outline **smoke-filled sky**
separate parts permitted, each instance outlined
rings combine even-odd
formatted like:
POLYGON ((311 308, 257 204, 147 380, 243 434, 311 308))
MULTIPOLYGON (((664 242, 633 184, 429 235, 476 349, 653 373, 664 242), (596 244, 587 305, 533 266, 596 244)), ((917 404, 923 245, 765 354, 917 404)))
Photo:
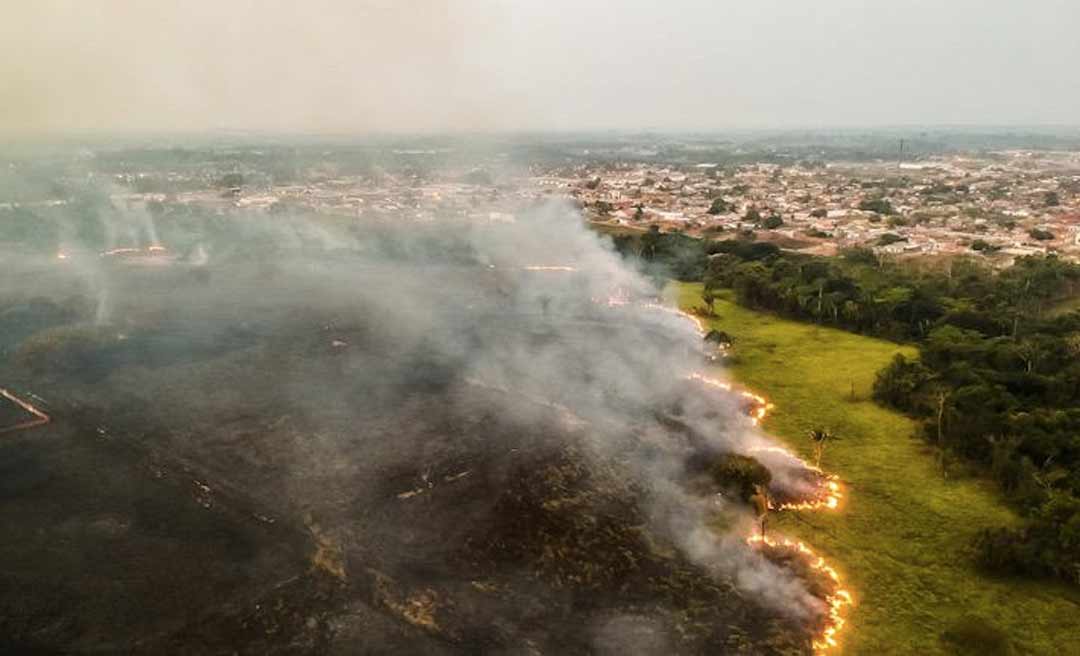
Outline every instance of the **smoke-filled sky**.
POLYGON ((195 0, 174 3, 40 0, 8 3, 0 12, 0 134, 237 130, 334 133, 390 131, 648 129, 696 130, 747 127, 824 127, 931 124, 1075 124, 1080 113, 1080 38, 1080 4, 1072 0, 891 0, 746 1, 558 0, 329 0, 318 2, 195 0))

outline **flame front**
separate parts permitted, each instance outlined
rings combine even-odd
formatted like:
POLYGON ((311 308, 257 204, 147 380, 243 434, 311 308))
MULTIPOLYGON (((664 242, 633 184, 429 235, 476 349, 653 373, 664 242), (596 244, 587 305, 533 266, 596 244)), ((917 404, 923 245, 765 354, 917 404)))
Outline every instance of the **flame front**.
POLYGON ((564 272, 574 272, 578 270, 574 267, 570 266, 548 265, 531 265, 522 267, 525 271, 541 271, 564 272))
POLYGON ((34 416, 34 418, 10 427, 0 429, 0 433, 13 432, 19 430, 30 428, 48 423, 51 419, 48 415, 29 402, 18 397, 4 388, 0 388, 0 395, 24 409, 25 411, 34 416))
POLYGON ((128 247, 116 248, 104 251, 99 254, 103 257, 112 257, 116 256, 141 254, 148 255, 163 253, 168 250, 164 247, 156 244, 147 247, 144 249, 140 248, 128 247))
MULTIPOLYGON (((815 654, 823 654, 838 645, 838 635, 847 623, 844 614, 845 607, 852 606, 854 602, 852 594, 843 587, 839 572, 803 542, 786 538, 774 539, 754 532, 746 539, 749 545, 765 545, 775 549, 787 549, 797 554, 806 561, 812 570, 823 573, 831 580, 835 589, 825 597, 827 608, 824 628, 818 638, 811 641, 815 654)), ((805 461, 786 449, 776 446, 764 446, 750 450, 780 453, 821 476, 822 480, 817 496, 809 500, 785 503, 775 506, 770 500, 768 506, 772 511, 799 510, 837 510, 843 496, 838 478, 805 461)), ((757 427, 774 405, 764 397, 747 390, 738 390, 739 394, 753 401, 754 405, 750 411, 750 422, 757 427)), ((734 391, 733 385, 698 372, 693 372, 687 378, 728 391, 734 391)), ((693 321, 700 335, 705 335, 706 327, 702 319, 692 314, 676 309, 677 313, 693 321)), ((664 306, 649 305, 667 311, 673 310, 664 306)))
POLYGON ((834 591, 826 596, 827 610, 826 624, 819 638, 811 642, 816 653, 823 653, 839 645, 837 635, 845 625, 844 608, 854 604, 853 595, 843 587, 841 578, 838 572, 803 542, 786 538, 774 539, 756 533, 747 538, 747 543, 753 545, 763 545, 776 549, 782 548, 797 554, 807 562, 811 569, 828 577, 835 586, 834 591))
MULTIPOLYGON (((753 405, 749 412, 751 423, 756 426, 765 418, 767 413, 775 406, 764 397, 747 390, 739 390, 738 394, 745 398, 749 399, 753 405)), ((688 375, 687 379, 697 381, 707 385, 728 391, 734 391, 733 384, 711 377, 707 376, 699 372, 695 372, 688 375)))

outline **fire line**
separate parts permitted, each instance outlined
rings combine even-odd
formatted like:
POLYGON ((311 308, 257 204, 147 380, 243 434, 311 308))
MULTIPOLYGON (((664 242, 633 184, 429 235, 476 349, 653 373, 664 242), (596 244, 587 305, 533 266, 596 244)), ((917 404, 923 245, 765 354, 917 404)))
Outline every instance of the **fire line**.
MULTIPOLYGON (((784 537, 778 538, 767 537, 760 533, 754 532, 746 538, 747 544, 758 547, 765 546, 774 549, 783 549, 795 554, 804 560, 813 571, 823 574, 831 581, 834 587, 833 591, 825 596, 826 608, 825 625, 819 636, 811 642, 815 654, 824 654, 838 646, 838 635, 847 623, 844 609, 855 604, 851 592, 843 587, 840 573, 803 542, 784 537)), ((756 450, 780 452, 798 462, 807 469, 818 473, 822 476, 821 494, 814 499, 775 506, 770 500, 768 508, 774 511, 797 510, 836 510, 843 496, 837 476, 829 474, 799 458, 789 451, 780 447, 761 447, 756 450)), ((763 397, 748 390, 734 390, 731 384, 705 375, 699 371, 689 375, 690 379, 729 391, 735 391, 754 402, 750 415, 751 423, 757 427, 774 406, 763 397)), ((693 321, 700 334, 705 335, 705 324, 700 318, 680 310, 676 309, 679 314, 693 321)))
POLYGON ((36 427, 50 422, 50 417, 30 403, 21 399, 6 389, 0 387, 0 395, 14 403, 35 417, 34 418, 12 426, 0 429, 0 434, 36 427))

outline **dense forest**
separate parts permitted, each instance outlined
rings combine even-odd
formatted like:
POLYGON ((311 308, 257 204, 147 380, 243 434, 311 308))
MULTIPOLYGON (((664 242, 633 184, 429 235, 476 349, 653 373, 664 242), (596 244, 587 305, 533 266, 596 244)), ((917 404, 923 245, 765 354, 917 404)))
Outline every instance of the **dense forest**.
POLYGON ((708 242, 654 230, 638 238, 616 238, 619 252, 638 258, 649 275, 704 281, 706 303, 717 288, 730 288, 741 305, 917 345, 920 358, 912 361, 899 356, 879 374, 872 393, 877 400, 920 419, 924 437, 936 447, 943 476, 956 475, 963 465, 975 464, 992 477, 1028 521, 1020 531, 1004 528, 983 532, 974 544, 980 564, 997 573, 1058 577, 1080 585, 1080 312, 1054 313, 1055 304, 1080 292, 1080 266, 1050 256, 1021 258, 1006 270, 996 271, 974 259, 959 258, 928 266, 924 263, 883 259, 868 249, 855 249, 829 259, 784 252, 772 244, 743 240, 708 242))

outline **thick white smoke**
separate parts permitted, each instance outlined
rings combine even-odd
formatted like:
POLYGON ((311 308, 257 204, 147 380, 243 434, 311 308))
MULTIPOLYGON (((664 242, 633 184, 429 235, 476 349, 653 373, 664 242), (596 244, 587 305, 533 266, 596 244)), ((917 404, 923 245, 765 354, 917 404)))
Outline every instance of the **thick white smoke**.
MULTIPOLYGON (((526 426, 546 407, 564 416, 567 436, 598 459, 619 462, 645 491, 651 524, 705 570, 733 579, 745 593, 799 618, 818 613, 822 607, 791 574, 767 561, 744 542, 751 518, 735 504, 689 494, 683 485, 687 460, 695 453, 747 452, 770 442, 748 422, 734 399, 688 383, 687 376, 702 366, 701 338, 692 322, 658 305, 658 290, 624 263, 606 239, 587 229, 575 209, 558 202, 523 210, 510 224, 440 226, 434 236, 430 228, 403 224, 391 228, 335 219, 237 215, 160 228, 165 249, 178 242, 190 245, 154 266, 73 247, 70 260, 52 263, 55 276, 82 274, 96 303, 92 321, 121 329, 142 317, 208 310, 242 318, 273 308, 282 317, 298 312, 356 322, 401 353, 399 369, 374 373, 362 356, 346 356, 342 369, 344 377, 387 376, 409 380, 430 378, 430 371, 410 371, 409 359, 422 352, 424 362, 451 362, 461 393, 450 398, 469 399, 469 388, 500 390, 506 402, 499 412, 526 426), (719 511, 739 518, 725 536, 708 526, 711 515, 719 511), (153 276, 176 275, 182 284, 153 286, 153 276), (214 278, 208 283, 194 275, 199 270, 214 278)), ((319 433, 291 451, 288 493, 297 508, 310 507, 322 490, 311 485, 312 476, 347 475, 350 460, 372 458, 344 439, 319 433)), ((284 371, 279 375, 293 400, 311 399, 312 412, 320 412, 336 389, 302 371, 284 371)), ((151 244, 157 236, 150 223, 123 214, 102 219, 109 240, 123 227, 138 224, 151 244)), ((216 408, 242 398, 246 390, 223 387, 205 391, 205 403, 216 408)), ((327 347, 348 352, 348 339, 337 339, 332 318, 325 326, 327 347)), ((147 378, 139 384, 141 396, 168 393, 169 385, 147 378)))

